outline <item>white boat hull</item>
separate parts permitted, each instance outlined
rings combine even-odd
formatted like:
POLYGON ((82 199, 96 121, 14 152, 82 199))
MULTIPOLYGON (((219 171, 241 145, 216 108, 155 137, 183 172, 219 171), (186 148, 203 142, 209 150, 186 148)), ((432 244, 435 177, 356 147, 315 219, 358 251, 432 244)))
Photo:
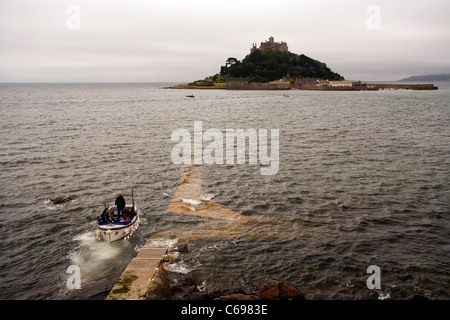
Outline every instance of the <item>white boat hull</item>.
MULTIPOLYGON (((96 231, 97 240, 103 240, 109 242, 116 241, 122 239, 128 239, 134 232, 138 227, 140 223, 139 217, 140 213, 139 209, 135 205, 135 210, 136 214, 133 218, 130 223, 125 224, 122 222, 118 223, 102 224, 97 224, 97 233, 96 231)), ((115 208, 114 209, 116 213, 117 207, 110 207, 109 209, 115 208)), ((133 206, 125 206, 130 208, 133 206)))

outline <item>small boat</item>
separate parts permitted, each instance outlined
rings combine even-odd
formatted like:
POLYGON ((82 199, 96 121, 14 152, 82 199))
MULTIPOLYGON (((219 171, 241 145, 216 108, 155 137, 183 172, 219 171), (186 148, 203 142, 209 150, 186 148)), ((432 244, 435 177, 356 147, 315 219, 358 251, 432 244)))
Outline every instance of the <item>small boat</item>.
POLYGON ((186 95, 187 98, 195 98, 195 96, 193 95, 186 95))
POLYGON ((111 206, 106 209, 105 210, 111 219, 109 220, 102 219, 100 216, 97 221, 97 230, 96 232, 97 240, 104 240, 110 242, 112 242, 123 238, 128 239, 134 232, 138 227, 140 223, 140 211, 135 204, 133 194, 133 188, 132 191, 132 205, 125 205, 125 213, 126 219, 122 220, 119 218, 118 213, 117 206, 111 206))
POLYGON ((97 219, 97 233, 96 231, 97 240, 104 240, 110 242, 122 239, 123 238, 128 239, 134 232, 138 227, 140 223, 140 217, 139 219, 140 212, 136 205, 125 205, 125 211, 128 215, 127 219, 122 221, 118 219, 117 214, 117 206, 110 206, 108 209, 109 215, 113 218, 114 222, 105 222, 97 219))

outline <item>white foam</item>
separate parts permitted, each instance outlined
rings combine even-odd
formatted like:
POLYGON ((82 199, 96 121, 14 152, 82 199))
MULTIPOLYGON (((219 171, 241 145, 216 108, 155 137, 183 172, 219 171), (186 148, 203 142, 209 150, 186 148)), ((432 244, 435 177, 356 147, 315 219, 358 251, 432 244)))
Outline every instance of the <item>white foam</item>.
POLYGON ((56 210, 58 208, 56 204, 55 206, 49 199, 47 200, 45 200, 44 203, 45 207, 50 210, 56 210))
POLYGON ((181 200, 186 203, 191 205, 196 206, 200 205, 202 203, 201 200, 187 199, 180 197, 181 200))
POLYGON ((166 248, 174 246, 178 241, 178 238, 172 239, 166 239, 160 238, 162 239, 152 239, 148 241, 147 242, 144 247, 146 248, 151 247, 162 248, 166 248))
POLYGON ((200 196, 200 200, 205 201, 209 201, 214 198, 215 195, 206 193, 207 194, 203 194, 200 196))
POLYGON ((83 244, 88 244, 88 243, 96 241, 95 231, 90 231, 85 233, 77 235, 72 239, 75 241, 79 241, 83 244))
POLYGON ((190 273, 188 272, 192 271, 185 266, 180 264, 178 264, 172 263, 174 264, 170 264, 164 268, 170 272, 185 274, 190 273))
POLYGON ((101 270, 109 269, 112 264, 120 264, 124 262, 122 257, 125 247, 129 245, 129 241, 120 241, 113 243, 109 243, 105 241, 98 241, 94 230, 76 235, 73 239, 73 241, 78 242, 78 247, 67 255, 70 260, 72 265, 78 266, 81 270, 83 277, 83 279, 94 278, 98 277, 98 272, 101 270))
POLYGON ((379 300, 387 300, 391 298, 390 295, 390 293, 388 293, 385 295, 382 294, 384 293, 380 293, 378 299, 379 300))
POLYGON ((187 263, 184 259, 179 261, 175 262, 166 266, 165 267, 166 270, 170 272, 176 273, 187 274, 201 267, 201 263, 200 262, 196 260, 192 260, 188 262, 187 263))

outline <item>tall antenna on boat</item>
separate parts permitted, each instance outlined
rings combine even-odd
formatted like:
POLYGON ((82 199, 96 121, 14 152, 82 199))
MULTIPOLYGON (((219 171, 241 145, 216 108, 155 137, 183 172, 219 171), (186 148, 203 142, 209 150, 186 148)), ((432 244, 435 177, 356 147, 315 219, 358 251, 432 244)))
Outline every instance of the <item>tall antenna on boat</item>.
POLYGON ((132 199, 133 211, 135 207, 134 200, 134 192, 133 191, 134 187, 132 185, 132 199))

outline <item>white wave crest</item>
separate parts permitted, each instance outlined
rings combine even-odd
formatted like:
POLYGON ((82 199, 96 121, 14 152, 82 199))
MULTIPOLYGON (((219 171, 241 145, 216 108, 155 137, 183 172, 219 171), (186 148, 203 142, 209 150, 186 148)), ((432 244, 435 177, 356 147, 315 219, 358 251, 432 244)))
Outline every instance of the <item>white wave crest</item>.
POLYGON ((204 193, 206 194, 202 194, 200 197, 200 200, 205 201, 209 201, 214 198, 215 195, 207 193, 204 193))
POLYGON ((201 204, 202 203, 201 200, 187 199, 180 197, 180 198, 183 202, 188 204, 190 205, 197 206, 201 204))
POLYGON ((170 272, 176 273, 187 274, 201 267, 201 263, 197 260, 191 260, 187 261, 183 260, 179 260, 179 261, 173 263, 166 266, 165 267, 166 270, 170 272))
POLYGON ((152 239, 148 241, 147 242, 144 246, 144 248, 168 248, 173 246, 178 242, 178 238, 171 239, 167 239, 162 238, 158 239, 152 239))

